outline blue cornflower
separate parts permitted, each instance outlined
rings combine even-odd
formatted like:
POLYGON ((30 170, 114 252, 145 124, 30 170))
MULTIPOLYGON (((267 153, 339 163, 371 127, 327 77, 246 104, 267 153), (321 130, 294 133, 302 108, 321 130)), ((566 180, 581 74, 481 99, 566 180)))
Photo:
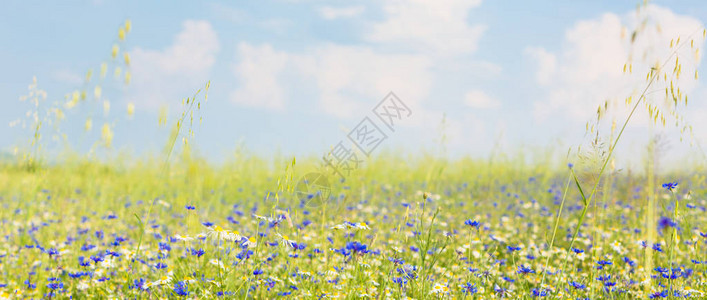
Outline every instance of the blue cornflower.
POLYGON ((242 250, 242 251, 237 254, 236 253, 236 258, 240 259, 241 260, 250 258, 254 253, 253 251, 245 249, 242 250))
POLYGON ((673 189, 677 188, 678 184, 677 182, 670 182, 662 184, 662 187, 672 192, 673 190, 673 189))
POLYGON ((417 277, 417 267, 415 266, 409 265, 405 265, 407 266, 400 267, 395 270, 400 274, 406 275, 405 276, 405 278, 414 279, 418 278, 417 277))
POLYGON ((36 284, 31 283, 30 279, 28 279, 24 281, 24 284, 28 287, 26 288, 31 290, 36 288, 36 284))
POLYGON ((676 225, 676 223, 669 218, 664 216, 660 218, 658 222, 658 229, 661 230, 665 229, 667 227, 675 227, 676 225))
POLYGON ((674 269, 671 274, 667 272, 665 273, 661 273, 661 276, 664 278, 673 280, 678 278, 682 277, 682 271, 678 269, 674 269))
POLYGON ((87 267, 90 266, 90 262, 89 260, 85 260, 85 257, 81 256, 80 255, 78 259, 79 261, 79 265, 83 267, 87 267))
POLYGON ((503 288, 497 285, 494 286, 494 291, 502 297, 505 297, 505 292, 506 294, 507 290, 506 288, 503 288))
POLYGON ((665 298, 669 297, 668 296, 668 291, 666 290, 661 291, 663 292, 656 292, 650 295, 649 296, 650 299, 665 298))
POLYGON ((626 263, 630 266, 634 267, 636 265, 635 261, 631 260, 629 257, 625 257, 624 256, 623 261, 626 263))
POLYGON ((252 274, 256 276, 264 273, 263 271, 259 269, 256 269, 252 272, 254 273, 252 274))
POLYGON ((47 288, 51 289, 52 290, 62 289, 64 288, 64 284, 62 282, 58 281, 54 281, 47 284, 47 288))
POLYGON ((520 274, 528 274, 535 273, 535 271, 530 268, 527 267, 523 265, 519 265, 518 268, 517 273, 520 274))
POLYGON ((406 279, 402 277, 394 277, 393 279, 392 277, 392 282, 396 284, 401 288, 406 284, 407 284, 407 279, 406 279))
POLYGON ((663 252, 663 251, 662 247, 660 243, 655 243, 654 245, 653 243, 652 249, 655 251, 659 252, 663 252))
POLYGON ((475 285, 468 282, 466 284, 462 285, 461 286, 462 292, 466 294, 472 294, 472 295, 478 292, 478 290, 475 285))
POLYGON ((597 261, 597 264, 602 265, 600 266, 611 265, 613 264, 611 261, 605 260, 601 260, 597 261))
POLYGON ((158 243, 159 249, 160 251, 164 251, 168 252, 171 251, 171 246, 169 244, 161 242, 158 243))
POLYGON ((173 289, 174 293, 178 295, 179 296, 187 296, 189 293, 187 289, 187 283, 184 281, 180 281, 175 283, 173 289))
POLYGON ((570 286, 574 287, 576 289, 582 290, 586 288, 586 285, 578 282, 572 281, 571 283, 570 281, 570 286))
POLYGON ((572 250, 574 253, 579 254, 584 252, 584 250, 582 249, 574 248, 573 246, 572 250))
POLYGON ((161 262, 158 262, 155 266, 156 269, 163 269, 167 268, 167 265, 161 262))
POLYGON ((332 250, 336 253, 338 253, 346 257, 350 255, 351 255, 351 251, 350 251, 345 248, 340 248, 342 249, 334 249, 332 250))
POLYGON ((129 288, 133 289, 131 288, 143 289, 146 283, 146 280, 143 278, 139 278, 141 279, 136 279, 134 280, 134 284, 129 286, 129 288))
POLYGON ((85 276, 89 276, 92 274, 89 272, 77 272, 73 273, 67 273, 70 275, 68 276, 75 279, 80 278, 85 276))
POLYGON ((396 265, 401 265, 405 263, 405 261, 404 260, 399 258, 395 258, 389 257, 388 260, 392 262, 396 265))
POLYGON ((103 261, 104 259, 104 257, 102 256, 91 256, 90 259, 93 260, 95 264, 96 264, 103 261))
POLYGON ((191 205, 187 205, 184 207, 188 210, 195 210, 195 206, 191 205))
POLYGON ((116 246, 116 247, 121 245, 121 243, 126 241, 127 239, 123 237, 119 236, 117 236, 114 241, 109 244, 112 246, 116 246))
POLYGON ((46 250, 46 252, 50 257, 50 258, 55 255, 58 255, 59 253, 59 251, 58 250, 54 248, 49 248, 51 249, 46 250))
POLYGON ((202 224, 207 227, 210 227, 214 225, 214 223, 207 221, 205 222, 202 223, 202 224))
POLYGON ((548 295, 548 291, 547 289, 539 290, 537 288, 533 288, 532 293, 533 296, 536 297, 544 297, 548 295))
POLYGON ((348 242, 346 245, 346 249, 353 251, 355 253, 360 253, 364 254, 368 252, 367 247, 368 246, 359 242, 353 241, 355 242, 348 242))
POLYGON ((293 244, 292 242, 293 249, 296 250, 304 250, 306 248, 306 244, 302 243, 298 243, 294 242, 293 244))
POLYGON ((465 221, 464 224, 468 226, 478 228, 480 226, 480 222, 473 220, 469 219, 465 221))
POLYGON ((521 250, 523 248, 516 246, 517 247, 511 246, 507 246, 507 249, 510 250, 508 251, 512 253, 512 252, 521 250))

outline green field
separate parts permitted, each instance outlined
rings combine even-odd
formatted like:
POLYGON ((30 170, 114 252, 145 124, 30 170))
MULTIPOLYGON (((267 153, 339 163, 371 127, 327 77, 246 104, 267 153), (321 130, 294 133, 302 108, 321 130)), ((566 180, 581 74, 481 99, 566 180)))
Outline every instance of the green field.
MULTIPOLYGON (((6 297, 175 298, 186 295, 197 298, 224 295, 237 298, 317 297, 348 298, 534 298, 644 298, 671 289, 676 295, 701 298, 705 276, 705 175, 701 172, 658 179, 615 173, 604 177, 595 196, 586 204, 587 212, 582 225, 577 226, 585 204, 570 169, 528 165, 509 158, 495 162, 466 160, 448 161, 425 158, 413 163, 384 154, 343 181, 331 180, 331 194, 323 203, 296 196, 295 182, 304 170, 318 162, 314 159, 293 163, 288 160, 268 161, 244 154, 242 159, 214 167, 200 160, 181 158, 166 169, 161 162, 146 161, 129 167, 80 160, 31 170, 15 164, 4 164, 0 176, 4 244, 1 249, 2 294, 6 297), (680 182, 676 189, 660 188, 663 181, 680 182), (575 229, 580 231, 572 243, 575 229)), ((591 190, 591 174, 575 165, 585 194, 591 190)))

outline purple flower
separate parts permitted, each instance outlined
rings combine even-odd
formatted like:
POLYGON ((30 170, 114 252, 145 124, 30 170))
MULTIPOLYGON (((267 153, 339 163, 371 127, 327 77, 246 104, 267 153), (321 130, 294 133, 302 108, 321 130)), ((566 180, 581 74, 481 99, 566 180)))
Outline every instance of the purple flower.
POLYGON ((359 242, 353 241, 355 242, 348 242, 346 245, 346 249, 349 250, 353 251, 355 253, 366 253, 368 252, 367 247, 368 246, 359 242))
POLYGON ((513 253, 512 252, 521 250, 521 247, 507 246, 507 248, 509 251, 509 252, 513 253))
POLYGON ((669 218, 667 217, 661 217, 658 222, 658 229, 661 230, 665 229, 667 227, 675 227, 676 225, 676 223, 669 218))
POLYGON ((520 274, 531 274, 536 272, 530 268, 527 267, 523 265, 519 265, 518 268, 517 273, 520 274))
POLYGON ((175 294, 176 294, 179 296, 187 296, 189 293, 187 287, 187 283, 183 281, 180 281, 176 283, 175 282, 173 290, 175 294))
POLYGON ((673 189, 677 188, 678 184, 677 182, 670 182, 662 184, 662 187, 672 192, 673 190, 673 189))
POLYGON ((56 282, 51 282, 47 284, 47 288, 51 289, 52 290, 63 289, 64 287, 63 283, 58 281, 54 281, 56 282))
POLYGON ((468 226, 478 228, 480 226, 480 222, 473 220, 469 219, 465 221, 464 224, 468 226))
POLYGON ((660 243, 655 243, 654 245, 653 243, 652 249, 655 251, 659 252, 663 252, 663 251, 662 247, 660 243))

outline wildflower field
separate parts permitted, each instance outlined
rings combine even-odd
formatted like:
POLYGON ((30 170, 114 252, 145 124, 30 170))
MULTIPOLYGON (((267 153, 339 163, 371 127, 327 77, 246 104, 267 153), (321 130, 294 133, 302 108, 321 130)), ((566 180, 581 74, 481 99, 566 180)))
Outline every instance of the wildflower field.
POLYGON ((328 201, 312 203, 316 193, 300 198, 277 185, 282 172, 272 170, 254 156, 216 168, 197 160, 185 161, 163 173, 160 165, 147 162, 128 168, 78 161, 31 171, 12 165, 3 165, 0 176, 2 204, 1 292, 4 298, 201 298, 223 296, 230 298, 427 298, 528 299, 538 297, 557 299, 619 299, 679 297, 702 297, 706 272, 704 173, 677 174, 663 187, 642 176, 610 176, 605 179, 601 193, 585 203, 568 168, 553 169, 510 161, 494 164, 475 161, 448 162, 444 177, 429 176, 430 167, 422 161, 418 165, 383 157, 344 182, 333 182, 328 201))
MULTIPOLYGON (((602 102, 586 125, 585 142, 570 149, 551 149, 536 153, 521 147, 510 153, 495 151, 485 158, 446 155, 445 133, 442 129, 436 151, 374 149, 395 131, 393 125, 412 115, 412 107, 391 91, 355 128, 372 124, 384 138, 346 149, 347 159, 333 165, 345 146, 342 141, 323 156, 267 155, 241 148, 219 163, 199 153, 194 137, 199 135, 211 82, 181 101, 176 117, 168 118, 166 108, 159 112, 158 126, 169 131, 162 153, 132 157, 114 145, 115 130, 134 117, 136 104, 127 102, 124 115, 110 114, 112 98, 131 85, 133 60, 125 44, 133 25, 129 19, 120 25, 106 61, 87 71, 81 87, 67 93, 63 100, 50 102, 35 77, 21 101, 30 110, 13 125, 25 129, 28 139, 0 158, 0 299, 538 299, 707 299, 707 177, 704 152, 693 134, 706 128, 694 128, 685 116, 689 101, 683 87, 686 79, 698 81, 699 47, 707 36, 704 28, 695 29, 660 45, 666 54, 656 62, 626 61, 622 74, 640 78, 627 94, 602 102), (679 160, 685 168, 663 168, 661 164, 672 154, 661 148, 661 137, 651 138, 637 167, 617 160, 616 150, 626 144, 624 134, 639 118, 651 132, 668 127, 702 154, 701 158, 679 160), (81 124, 91 145, 86 153, 75 151, 60 124, 67 121, 81 124)), ((632 47, 642 38, 647 22, 621 37, 632 47)), ((346 135, 353 142, 362 131, 354 129, 346 135)), ((637 8, 639 15, 649 9, 645 3, 637 8)), ((328 12, 332 19, 343 13, 328 12)))

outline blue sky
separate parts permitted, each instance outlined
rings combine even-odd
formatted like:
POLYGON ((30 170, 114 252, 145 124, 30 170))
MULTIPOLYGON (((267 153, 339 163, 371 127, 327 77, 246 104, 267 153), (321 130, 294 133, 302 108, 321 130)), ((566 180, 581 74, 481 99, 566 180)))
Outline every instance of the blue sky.
MULTIPOLYGON (((67 136, 69 146, 85 153, 99 140, 103 123, 114 130, 113 148, 140 154, 159 151, 167 140, 169 128, 157 126, 160 107, 169 107, 170 124, 179 114, 181 101, 211 80, 209 100, 202 108, 204 122, 196 127, 193 144, 212 159, 229 158, 239 145, 261 154, 283 153, 296 155, 324 153, 341 139, 391 90, 414 111, 411 117, 402 121, 381 147, 414 153, 437 150, 440 136, 445 133, 449 155, 488 156, 497 144, 508 152, 548 146, 563 151, 586 140, 585 122, 592 120, 597 105, 608 99, 619 103, 646 84, 640 80, 656 58, 669 56, 669 40, 695 33, 695 49, 705 45, 700 33, 707 19, 707 4, 702 1, 655 1, 637 17, 635 1, 309 1, 305 0, 209 2, 177 1, 164 5, 153 1, 7 1, 0 13, 0 38, 5 41, 0 49, 0 94, 4 105, 0 113, 0 149, 10 153, 15 145, 27 145, 29 130, 8 124, 24 117, 31 105, 18 100, 36 75, 38 85, 48 93, 47 104, 57 103, 67 117, 56 127, 67 136), (118 42, 117 30, 129 18, 133 27, 119 51, 130 54, 132 81, 127 86, 109 76, 100 84, 103 90, 99 101, 92 96, 97 79, 87 85, 82 78, 90 68, 97 73, 102 62, 109 61, 109 75, 116 64, 110 63, 111 46, 118 42), (86 88, 89 101, 68 109, 64 94, 86 88), (650 27, 631 49, 627 35, 646 16, 650 27), (623 75, 620 69, 632 53, 634 75, 623 75), (94 125, 88 133, 83 127, 89 115, 94 125), (102 113, 102 101, 110 102, 110 112, 102 113), (128 117, 127 103, 135 105, 135 114, 128 117), (446 115, 446 130, 439 128, 446 115)), ((689 109, 679 111, 693 127, 696 141, 707 141, 707 92, 701 79, 692 80, 695 68, 703 74, 700 55, 685 47, 681 88, 690 97, 689 109)), ((672 150, 691 151, 686 142, 680 143, 678 130, 651 129, 647 121, 639 118, 628 134, 622 155, 633 158, 651 132, 667 134, 672 150)), ((50 150, 61 146, 50 139, 55 130, 49 125, 44 139, 50 150)), ((625 111, 618 104, 615 115, 620 119, 625 111)))

